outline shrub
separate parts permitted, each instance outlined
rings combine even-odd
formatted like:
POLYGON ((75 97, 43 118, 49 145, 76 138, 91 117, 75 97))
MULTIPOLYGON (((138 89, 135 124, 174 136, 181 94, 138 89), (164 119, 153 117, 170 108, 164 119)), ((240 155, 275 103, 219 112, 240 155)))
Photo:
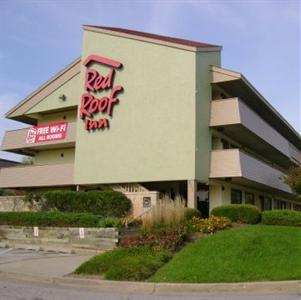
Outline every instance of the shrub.
POLYGON ((208 217, 210 218, 203 219, 195 217, 193 217, 191 221, 187 224, 189 230, 193 232, 212 233, 217 232, 215 231, 223 230, 231 226, 231 222, 228 218, 220 216, 212 216, 212 215, 208 217))
POLYGON ((159 228, 151 232, 147 231, 142 231, 138 234, 134 236, 130 236, 123 239, 119 244, 119 246, 124 248, 140 246, 147 246, 151 247, 155 249, 167 249, 171 251, 175 251, 183 244, 185 237, 186 233, 183 228, 159 228))
POLYGON ((1 187, 0 192, 0 196, 15 196, 16 194, 17 193, 13 190, 7 189, 2 189, 1 187))
POLYGON ((112 217, 108 217, 106 218, 100 219, 99 224, 98 222, 98 227, 107 228, 113 227, 117 228, 121 228, 123 225, 123 223, 121 219, 112 217))
POLYGON ((158 269, 171 258, 171 254, 165 250, 157 251, 148 247, 133 247, 131 248, 118 248, 108 252, 92 257, 91 259, 84 263, 75 270, 75 274, 82 274, 103 275, 105 279, 112 280, 127 280, 131 281, 133 280, 138 281, 145 280, 155 273, 157 269, 158 269))
POLYGON ((31 209, 36 210, 42 210, 43 208, 43 202, 42 193, 35 193, 31 192, 31 193, 26 194, 24 199, 29 205, 31 209))
POLYGON ((212 215, 219 216, 223 216, 228 218, 233 222, 239 222, 249 224, 255 224, 259 222, 260 222, 261 215, 259 211, 255 206, 251 205, 231 204, 233 205, 227 205, 214 208, 211 212, 212 215))
POLYGON ((175 200, 170 199, 170 198, 166 196, 159 200, 161 201, 157 205, 152 207, 148 213, 142 218, 142 227, 144 231, 151 231, 157 228, 163 227, 166 228, 176 228, 183 227, 185 218, 185 214, 184 201, 180 196, 176 196, 175 200))
POLYGON ((200 219, 201 215, 201 214, 199 210, 192 208, 185 208, 185 220, 189 220, 188 221, 192 219, 194 217, 199 217, 200 219))
POLYGON ((99 223, 100 218, 95 215, 87 213, 73 213, 51 212, 0 212, 0 225, 30 226, 39 226, 70 227, 97 227, 99 223))
POLYGON ((112 191, 86 191, 88 192, 80 191, 79 192, 73 191, 50 191, 43 194, 28 194, 26 200, 32 203, 37 203, 41 210, 44 211, 55 210, 65 212, 75 212, 79 213, 84 212, 100 215, 103 217, 122 217, 128 214, 131 208, 131 202, 125 195, 120 192, 112 191))
POLYGON ((297 226, 301 226, 301 212, 297 211, 287 210, 274 210, 270 211, 266 211, 262 212, 262 222, 263 224, 272 225, 276 225, 297 226))

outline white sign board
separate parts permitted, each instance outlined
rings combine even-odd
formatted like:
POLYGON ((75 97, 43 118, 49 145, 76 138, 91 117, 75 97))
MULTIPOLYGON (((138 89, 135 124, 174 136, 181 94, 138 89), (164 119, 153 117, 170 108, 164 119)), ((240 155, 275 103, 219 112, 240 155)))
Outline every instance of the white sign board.
POLYGON ((39 231, 38 227, 34 227, 34 237, 38 237, 39 235, 39 231))
POLYGON ((79 235, 80 239, 83 239, 85 237, 84 228, 79 228, 79 235))

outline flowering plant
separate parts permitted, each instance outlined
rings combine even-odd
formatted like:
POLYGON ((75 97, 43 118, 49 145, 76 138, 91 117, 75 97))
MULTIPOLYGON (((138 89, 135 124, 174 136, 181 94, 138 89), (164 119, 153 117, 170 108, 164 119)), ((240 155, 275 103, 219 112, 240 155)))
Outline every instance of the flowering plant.
POLYGON ((219 216, 212 216, 212 215, 205 219, 204 219, 197 217, 193 217, 191 221, 187 223, 189 231, 196 232, 209 233, 213 233, 219 230, 223 230, 231 226, 231 222, 228 218, 219 216))

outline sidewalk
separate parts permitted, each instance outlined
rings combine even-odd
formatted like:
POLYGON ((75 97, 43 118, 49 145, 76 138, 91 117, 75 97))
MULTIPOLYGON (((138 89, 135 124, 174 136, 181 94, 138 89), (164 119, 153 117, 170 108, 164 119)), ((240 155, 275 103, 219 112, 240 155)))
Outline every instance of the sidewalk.
POLYGON ((218 284, 185 284, 163 283, 127 282, 113 281, 94 279, 89 279, 82 277, 69 275, 78 266, 83 262, 89 259, 93 255, 67 254, 62 254, 50 253, 46 255, 41 254, 39 255, 20 255, 13 261, 10 259, 3 259, 0 251, 0 279, 9 279, 18 281, 29 282, 40 284, 46 284, 77 289, 84 289, 104 292, 109 293, 145 294, 168 295, 179 294, 204 295, 217 295, 234 294, 245 295, 268 294, 301 294, 301 281, 266 282, 218 284))

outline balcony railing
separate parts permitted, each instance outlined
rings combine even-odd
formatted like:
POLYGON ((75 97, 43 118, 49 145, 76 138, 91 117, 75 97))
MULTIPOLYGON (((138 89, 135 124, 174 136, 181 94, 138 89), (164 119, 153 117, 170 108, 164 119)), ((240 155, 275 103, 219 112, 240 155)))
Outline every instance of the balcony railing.
POLYGON ((256 183, 260 185, 263 185, 271 189, 282 191, 287 193, 291 193, 291 189, 289 187, 284 181, 285 174, 269 165, 249 155, 238 149, 228 149, 226 150, 212 150, 211 155, 210 178, 214 179, 230 179, 238 182, 256 183))
POLYGON ((1 150, 13 152, 18 153, 22 153, 26 154, 32 152, 32 150, 47 149, 58 147, 59 145, 63 145, 65 147, 70 146, 74 146, 76 138, 76 122, 70 122, 67 129, 66 136, 65 140, 56 140, 44 142, 41 142, 33 144, 27 144, 26 139, 29 128, 25 128, 16 130, 6 131, 1 146, 1 150))
POLYGON ((289 156, 290 154, 289 152, 288 141, 254 112, 238 98, 228 98, 230 99, 215 100, 211 102, 211 111, 210 126, 215 127, 231 125, 240 124, 242 125, 254 133, 267 142, 279 151, 281 151, 284 155, 289 156))
POLYGON ((221 129, 223 133, 250 149, 270 158, 274 162, 287 167, 297 160, 293 159, 288 140, 281 135, 256 113, 252 110, 238 98, 230 98, 226 99, 215 100, 211 102, 210 128, 221 129))
POLYGON ((41 165, 23 166, 4 168, 0 169, 0 188, 15 188, 36 187, 59 186, 64 186, 73 185, 74 168, 74 164, 58 164, 54 165, 41 165))

